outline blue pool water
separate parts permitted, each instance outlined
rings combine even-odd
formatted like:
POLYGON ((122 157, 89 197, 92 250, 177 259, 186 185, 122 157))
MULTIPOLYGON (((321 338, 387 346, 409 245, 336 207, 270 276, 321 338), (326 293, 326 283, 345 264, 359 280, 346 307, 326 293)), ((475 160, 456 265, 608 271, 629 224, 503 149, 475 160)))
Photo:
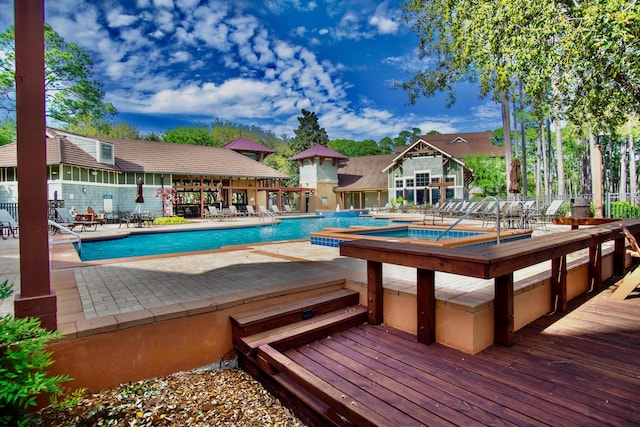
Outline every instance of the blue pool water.
POLYGON ((82 241, 81 260, 86 261, 185 252, 217 249, 224 246, 308 238, 310 232, 320 231, 327 227, 339 227, 346 228, 353 225, 374 226, 382 226, 392 224, 387 220, 349 216, 336 216, 330 217, 318 216, 305 218, 282 218, 280 223, 274 226, 245 227, 186 231, 133 234, 123 238, 94 241, 82 241))
MULTIPOLYGON (((416 239, 436 241, 442 234, 442 230, 436 229, 424 229, 402 228, 402 229, 379 231, 356 233, 354 234, 363 235, 378 236, 388 238, 395 238, 416 239)), ((467 237, 481 235, 486 233, 465 231, 450 230, 440 238, 441 240, 445 240, 453 238, 467 237)))

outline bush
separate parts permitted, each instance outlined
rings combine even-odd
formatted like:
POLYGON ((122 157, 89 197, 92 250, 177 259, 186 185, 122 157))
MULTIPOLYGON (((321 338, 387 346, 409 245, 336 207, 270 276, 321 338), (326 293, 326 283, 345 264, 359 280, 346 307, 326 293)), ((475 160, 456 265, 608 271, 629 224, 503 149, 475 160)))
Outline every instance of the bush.
POLYGON ((640 218, 640 207, 632 204, 626 201, 611 202, 611 212, 610 216, 613 218, 622 218, 633 219, 640 218))
MULTIPOLYGON (((61 382, 70 380, 67 376, 48 376, 44 369, 52 364, 51 353, 45 351, 46 343, 61 336, 60 332, 52 332, 41 327, 39 319, 33 318, 14 319, 12 315, 2 315, 0 319, 0 425, 7 425, 24 426, 31 425, 37 421, 29 411, 31 407, 36 405, 36 398, 39 394, 46 393, 60 394, 60 390, 58 386, 61 382)), ((0 301, 6 298, 12 294, 12 286, 5 280, 0 286, 0 301)))
POLYGON ((172 217, 159 217, 155 219, 155 224, 159 225, 176 224, 184 224, 185 222, 184 217, 174 216, 172 217))

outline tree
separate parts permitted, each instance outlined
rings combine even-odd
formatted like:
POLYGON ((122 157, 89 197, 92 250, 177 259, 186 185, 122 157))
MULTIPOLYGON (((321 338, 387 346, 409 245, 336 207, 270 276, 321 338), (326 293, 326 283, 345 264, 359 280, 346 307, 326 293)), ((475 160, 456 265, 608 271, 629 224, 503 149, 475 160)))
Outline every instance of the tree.
POLYGON ((357 157, 369 155, 375 155, 382 154, 382 149, 376 142, 372 140, 358 141, 342 139, 330 141, 328 147, 331 149, 348 157, 357 157))
MULTIPOLYGON (((595 134, 614 128, 640 109, 640 55, 640 11, 633 0, 594 0, 579 2, 560 0, 546 2, 486 0, 482 1, 414 0, 405 3, 405 12, 419 36, 420 56, 433 58, 430 68, 419 72, 409 81, 395 86, 404 88, 413 103, 420 96, 431 96, 440 91, 450 91, 449 101, 454 102, 452 86, 462 80, 478 81, 483 95, 492 93, 504 102, 504 93, 513 92, 517 80, 540 123, 553 112, 556 120, 566 119, 592 127, 595 134)), ((561 146, 557 140, 558 157, 562 159, 561 146)), ((557 173, 564 174, 561 163, 557 173)), ((596 180, 599 171, 593 171, 596 180)), ((505 141, 508 130, 505 124, 505 141)))
POLYGON ((467 166, 473 170, 474 176, 471 186, 478 188, 482 197, 492 195, 506 195, 507 191, 506 178, 504 174, 505 160, 499 157, 483 155, 466 156, 463 160, 467 166))
MULTIPOLYGON (((49 25, 45 23, 45 83, 47 116, 63 123, 72 123, 76 118, 87 115, 97 119, 102 119, 106 116, 116 114, 117 110, 112 104, 103 102, 104 94, 101 83, 92 79, 92 72, 93 63, 88 54, 73 43, 68 43, 49 25)), ((12 26, 0 34, 0 107, 10 112, 15 111, 15 42, 14 27, 12 26)))
POLYGON ((8 144, 16 140, 16 122, 9 117, 5 117, 5 118, 0 124, 0 145, 8 144))
POLYGON ((297 154, 317 144, 328 146, 329 140, 325 129, 319 126, 318 119, 315 112, 311 112, 303 109, 301 110, 302 116, 297 118, 299 122, 298 128, 294 131, 295 137, 291 140, 290 145, 291 155, 297 154))
POLYGON ((127 123, 118 123, 112 124, 103 119, 97 118, 87 114, 77 116, 72 123, 63 126, 63 130, 85 136, 125 139, 133 139, 131 140, 141 139, 141 134, 134 126, 127 123))
POLYGON ((210 146, 214 146, 216 145, 210 130, 204 125, 190 126, 182 125, 164 132, 163 141, 168 142, 182 144, 188 144, 210 146))

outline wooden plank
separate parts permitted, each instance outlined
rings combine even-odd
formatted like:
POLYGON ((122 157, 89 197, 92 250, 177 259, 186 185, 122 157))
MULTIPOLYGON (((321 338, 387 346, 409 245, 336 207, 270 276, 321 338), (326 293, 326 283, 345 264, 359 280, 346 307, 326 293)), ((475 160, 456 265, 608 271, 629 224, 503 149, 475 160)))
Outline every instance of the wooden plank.
POLYGON ((302 345, 306 343, 335 332, 356 325, 366 322, 366 308, 362 306, 355 306, 340 311, 317 316, 306 321, 295 323, 241 338, 240 341, 249 349, 254 350, 263 345, 267 344, 281 348, 288 346, 302 345))
POLYGON ((588 271, 589 279, 589 288, 599 292, 602 288, 602 245, 600 244, 589 248, 589 267, 588 271))
POLYGON ((417 270, 417 293, 416 297, 417 307, 417 341, 424 344, 431 344, 435 342, 436 336, 436 308, 435 285, 435 272, 432 270, 426 270, 419 268, 417 270))
POLYGON ((316 375, 327 380, 344 394, 356 397, 368 407, 379 414, 394 421, 395 425, 421 425, 420 420, 427 418, 432 420, 433 425, 452 426, 453 424, 444 419, 438 417, 427 409, 428 405, 425 398, 419 404, 409 401, 399 392, 405 392, 419 400, 422 396, 417 394, 393 381, 386 385, 381 385, 375 381, 378 373, 362 365, 359 369, 348 366, 350 358, 316 342, 311 346, 302 347, 296 350, 287 352, 287 356, 316 375))
POLYGON ((616 300, 623 300, 627 298, 631 292, 633 292, 640 284, 640 268, 635 268, 621 279, 616 285, 617 286, 615 290, 611 295, 611 299, 616 300))
POLYGON ((241 315, 235 315, 230 317, 233 326, 237 333, 238 337, 250 335, 284 325, 300 321, 309 316, 324 314, 334 311, 340 308, 357 305, 359 302, 359 293, 355 291, 343 288, 287 304, 241 315))
MULTIPOLYGON (((398 375, 397 379, 415 388, 425 395, 425 399, 436 399, 439 405, 445 404, 475 419, 491 424, 496 424, 499 419, 506 424, 525 425, 540 424, 541 419, 531 417, 511 409, 506 405, 520 403, 515 399, 508 396, 504 400, 502 394, 493 393, 480 383, 470 380, 468 376, 460 376, 460 371, 434 363, 430 357, 405 351, 404 343, 411 338, 404 338, 399 341, 387 340, 392 334, 381 335, 376 337, 366 332, 371 328, 366 327, 360 328, 353 328, 336 336, 332 341, 342 344, 397 371, 398 375), (486 419, 487 414, 490 418, 486 419)), ((429 353, 439 346, 432 346, 428 348, 429 353)), ((546 411, 540 411, 540 415, 544 418, 546 411)))
POLYGON ((554 305, 553 310, 561 312, 566 312, 568 307, 567 284, 567 267, 566 256, 562 256, 557 258, 553 258, 551 264, 551 300, 554 305))
MULTIPOLYGON (((385 353, 391 352, 395 348, 401 348, 405 358, 410 361, 415 370, 421 365, 421 369, 439 377, 444 376, 450 383, 458 385, 498 405, 502 405, 516 412, 537 420, 536 425, 568 425, 572 424, 583 425, 589 424, 590 418, 578 412, 569 411, 563 406, 564 402, 554 400, 555 395, 550 395, 548 390, 544 391, 530 389, 531 385, 514 383, 506 374, 503 367, 490 363, 478 362, 477 358, 437 344, 425 348, 419 343, 414 343, 401 339, 397 344, 383 346, 385 353), (537 393, 543 393, 542 398, 537 393)), ((392 335, 367 327, 367 331, 371 331, 371 335, 376 337, 382 342, 392 335)), ((349 333, 362 331, 358 328, 351 329, 349 333)))
POLYGON ((343 393, 330 384, 314 375, 281 353, 266 344, 258 349, 259 355, 278 371, 284 373, 296 382, 300 384, 304 384, 307 391, 325 401, 329 400, 329 405, 333 407, 339 414, 343 414, 354 424, 365 427, 367 426, 374 427, 384 425, 394 425, 393 420, 381 416, 372 410, 363 405, 356 399, 343 393))

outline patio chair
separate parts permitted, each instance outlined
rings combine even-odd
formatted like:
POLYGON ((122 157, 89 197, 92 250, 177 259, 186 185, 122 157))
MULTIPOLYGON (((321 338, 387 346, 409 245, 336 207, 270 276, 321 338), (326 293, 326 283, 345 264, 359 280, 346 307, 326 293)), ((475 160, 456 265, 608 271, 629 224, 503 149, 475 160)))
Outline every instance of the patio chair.
POLYGON ((288 204, 284 204, 283 207, 285 213, 290 214, 295 214, 299 213, 298 211, 294 211, 288 204))
POLYGON ((91 206, 87 206, 87 208, 86 212, 93 215, 95 219, 96 220, 100 222, 100 225, 104 225, 105 221, 105 214, 103 213, 97 213, 91 206))
POLYGON ((214 206, 207 206, 208 217, 211 221, 212 220, 215 218, 220 219, 221 215, 217 208, 214 206))
POLYGON ((248 217, 249 216, 255 216, 258 214, 255 211, 254 207, 251 205, 247 205, 246 208, 248 217))
POLYGON ((244 216, 244 213, 239 211, 235 205, 230 205, 229 207, 230 215, 235 218, 236 218, 239 216, 244 216))
POLYGON ((275 205, 272 205, 270 208, 271 212, 276 215, 281 215, 282 213, 279 208, 275 205))
POLYGON ((64 208, 55 208, 55 221, 67 227, 73 229, 75 221, 75 217, 70 213, 70 211, 64 208))
POLYGON ((18 234, 19 225, 9 213, 6 209, 0 209, 0 228, 1 226, 0 233, 3 240, 6 240, 9 236, 10 233, 14 238, 18 238, 17 232, 18 234))
POLYGON ((549 205, 544 213, 539 216, 541 223, 546 230, 547 228, 547 223, 551 223, 556 216, 558 212, 565 200, 556 200, 552 201, 550 205, 549 205))

